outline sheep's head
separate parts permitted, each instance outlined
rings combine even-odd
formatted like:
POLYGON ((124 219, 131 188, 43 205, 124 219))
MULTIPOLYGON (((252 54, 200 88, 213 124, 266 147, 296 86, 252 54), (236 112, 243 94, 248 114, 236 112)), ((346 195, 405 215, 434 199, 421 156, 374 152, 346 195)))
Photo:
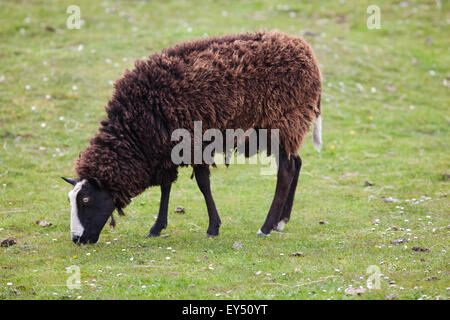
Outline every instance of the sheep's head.
POLYGON ((98 181, 74 178, 67 178, 61 177, 67 182, 75 187, 70 191, 68 196, 71 209, 71 221, 70 221, 72 241, 77 244, 93 243, 97 243, 101 232, 109 217, 112 218, 112 214, 115 208, 112 196, 98 181))

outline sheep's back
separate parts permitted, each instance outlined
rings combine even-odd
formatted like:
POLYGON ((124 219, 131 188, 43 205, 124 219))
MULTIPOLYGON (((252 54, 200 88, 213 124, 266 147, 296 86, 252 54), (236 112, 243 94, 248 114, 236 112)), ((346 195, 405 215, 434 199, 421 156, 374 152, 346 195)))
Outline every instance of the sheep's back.
POLYGON ((221 130, 258 128, 279 129, 281 143, 289 154, 296 152, 311 123, 320 111, 317 107, 321 88, 320 72, 310 46, 300 38, 276 32, 267 33, 259 32, 204 39, 180 44, 153 55, 146 61, 137 62, 135 70, 125 72, 125 76, 116 83, 116 91, 108 109, 115 109, 114 115, 120 114, 125 123, 132 122, 130 130, 142 133, 143 139, 147 131, 152 136, 155 131, 141 128, 147 126, 161 133, 163 143, 168 141, 172 131, 181 127, 193 131, 194 121, 202 121, 203 129, 214 128, 221 130))

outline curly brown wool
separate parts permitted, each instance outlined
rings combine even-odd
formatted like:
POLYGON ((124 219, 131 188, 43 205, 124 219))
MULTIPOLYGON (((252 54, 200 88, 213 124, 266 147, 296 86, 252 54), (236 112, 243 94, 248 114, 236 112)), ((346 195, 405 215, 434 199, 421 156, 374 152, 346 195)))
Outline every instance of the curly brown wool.
POLYGON ((288 155, 297 154, 304 138, 311 124, 321 112, 320 107, 321 79, 319 68, 310 46, 300 38, 277 32, 259 32, 208 38, 179 44, 152 55, 146 61, 137 61, 132 71, 126 70, 124 76, 115 83, 115 91, 106 108, 107 119, 102 121, 98 133, 91 139, 89 147, 82 152, 76 163, 76 172, 81 179, 97 179, 112 193, 118 213, 136 196, 150 186, 173 182, 177 177, 177 166, 171 160, 171 151, 176 142, 171 142, 171 134, 175 129, 184 128, 193 133, 194 121, 203 121, 203 130, 214 128, 221 130, 258 128, 279 129, 280 146, 288 155))

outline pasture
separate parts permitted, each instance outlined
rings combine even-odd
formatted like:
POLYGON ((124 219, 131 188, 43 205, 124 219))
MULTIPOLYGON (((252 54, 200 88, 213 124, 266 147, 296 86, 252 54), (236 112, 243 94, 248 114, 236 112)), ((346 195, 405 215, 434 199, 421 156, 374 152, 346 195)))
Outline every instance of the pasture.
POLYGON ((350 0, 321 2, 256 0, 242 1, 73 1, 0 1, 0 241, 11 238, 17 243, 0 247, 0 299, 447 299, 450 288, 449 267, 449 120, 450 60, 449 47, 450 3, 445 1, 377 1, 381 20, 380 29, 369 29, 367 8, 373 2, 350 0), (100 120, 105 117, 104 107, 113 92, 113 82, 134 65, 135 61, 176 43, 206 36, 261 30, 281 30, 302 37, 313 47, 322 72, 323 148, 320 154, 313 149, 310 133, 300 151, 303 163, 291 218, 283 232, 273 232, 268 238, 255 236, 268 212, 275 191, 276 175, 260 175, 260 166, 240 164, 211 168, 212 191, 222 222, 219 238, 206 239, 208 217, 203 197, 191 175, 192 168, 181 169, 169 202, 169 225, 160 238, 144 238, 158 215, 160 188, 151 188, 136 198, 125 210, 126 216, 116 217, 116 229, 105 226, 97 245, 76 246, 70 241, 70 210, 66 195, 72 188, 59 177, 72 177, 74 161, 96 131, 100 120), (83 22, 79 30, 68 28, 66 8, 73 4, 79 5, 83 22), (81 288, 68 288, 73 273, 79 267, 81 288), (185 207, 185 213, 174 213, 177 206, 185 207), (37 225, 36 220, 52 223, 48 226, 37 225), (368 289, 368 281, 376 286, 368 289))

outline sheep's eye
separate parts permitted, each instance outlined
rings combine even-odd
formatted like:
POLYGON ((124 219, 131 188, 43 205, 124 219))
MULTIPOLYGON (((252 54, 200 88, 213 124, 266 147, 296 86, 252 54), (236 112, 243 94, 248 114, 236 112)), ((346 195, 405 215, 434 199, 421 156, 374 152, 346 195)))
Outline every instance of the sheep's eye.
POLYGON ((89 197, 85 197, 82 199, 83 203, 87 203, 91 200, 90 199, 89 197))

